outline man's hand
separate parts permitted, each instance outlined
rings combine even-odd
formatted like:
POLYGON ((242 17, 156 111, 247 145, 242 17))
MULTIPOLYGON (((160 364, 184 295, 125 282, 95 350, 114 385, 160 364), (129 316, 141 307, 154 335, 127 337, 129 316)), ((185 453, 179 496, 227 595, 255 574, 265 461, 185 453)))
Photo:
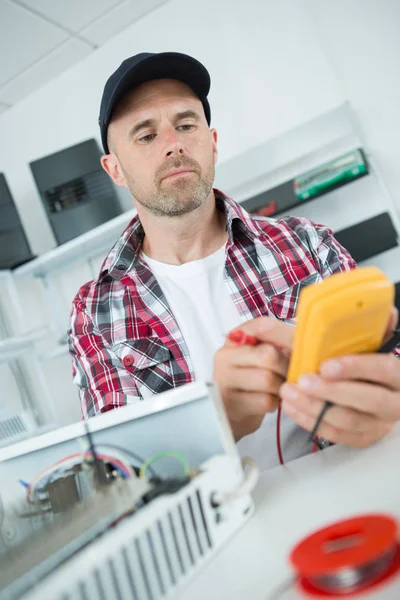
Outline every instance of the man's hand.
MULTIPOLYGON (((363 354, 340 357, 326 362, 321 366, 319 375, 310 374, 302 376, 295 385, 286 383, 281 387, 282 408, 295 422, 306 430, 311 431, 326 400, 330 400, 334 404, 327 412, 317 432, 318 436, 334 442, 355 447, 365 447, 379 440, 392 429, 394 423, 400 419, 400 361, 392 354, 363 354)), ((398 314, 393 313, 388 330, 393 329, 398 314)))
POLYGON ((213 379, 218 385, 236 441, 258 429, 266 413, 275 411, 279 404, 279 390, 286 378, 289 362, 289 353, 292 347, 293 333, 293 328, 275 319, 267 317, 260 317, 245 323, 237 328, 249 335, 255 336, 260 343, 256 346, 236 346, 228 341, 216 354, 214 360, 214 372, 213 379))

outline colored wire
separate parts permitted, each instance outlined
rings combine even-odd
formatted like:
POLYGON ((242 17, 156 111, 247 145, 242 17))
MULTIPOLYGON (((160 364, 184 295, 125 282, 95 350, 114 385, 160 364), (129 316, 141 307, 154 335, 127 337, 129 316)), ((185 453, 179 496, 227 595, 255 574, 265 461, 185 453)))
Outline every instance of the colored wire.
MULTIPOLYGON (((309 437, 310 441, 314 441, 313 452, 317 451, 317 448, 322 449, 318 443, 318 439, 316 439, 316 433, 325 415, 329 408, 333 406, 333 403, 330 401, 325 401, 323 406, 312 430, 309 437)), ((394 336, 376 352, 381 353, 389 353, 393 351, 395 347, 399 344, 400 340, 400 329, 393 329, 392 332, 394 336)))
MULTIPOLYGON (((312 430, 309 437, 309 440, 314 442, 313 448, 312 452, 316 452, 317 448, 322 449, 324 448, 319 445, 316 435, 318 429, 326 413, 334 404, 330 401, 325 401, 323 406, 312 430)), ((392 332, 394 336, 376 352, 381 353, 389 353, 393 351, 395 347, 399 344, 400 340, 400 329, 393 329, 392 332)))
POLYGON ((100 485, 106 485, 109 483, 109 479, 104 471, 101 466, 101 460, 98 456, 93 442, 93 437, 88 424, 86 420, 85 423, 86 435, 89 442, 89 447, 92 457, 93 464, 96 476, 100 485))
POLYGON ((333 406, 333 403, 330 401, 325 401, 324 405, 323 406, 312 430, 310 434, 309 439, 311 441, 317 442, 315 441, 316 433, 325 415, 329 408, 333 406))
MULTIPOLYGON (((259 341, 256 337, 247 334, 241 330, 233 330, 228 335, 228 339, 237 346, 241 346, 246 345, 254 346, 258 345, 259 341)), ((281 405, 279 405, 277 414, 276 433, 276 438, 277 450, 280 464, 284 466, 284 461, 281 446, 281 437, 280 433, 281 423, 281 405)))
POLYGON ((278 409, 277 413, 276 432, 276 439, 278 455, 280 464, 284 466, 284 461, 282 452, 281 443, 281 405, 280 403, 278 409))
MULTIPOLYGON (((107 443, 106 447, 108 448, 106 449, 116 450, 127 456, 132 458, 136 461, 137 461, 139 467, 143 464, 145 463, 145 459, 137 454, 133 452, 130 450, 125 449, 116 445, 107 443)), ((157 477, 157 474, 153 468, 149 465, 148 468, 149 472, 155 477, 157 477)))
MULTIPOLYGON (((67 456, 48 467, 38 474, 29 485, 27 489, 27 501, 32 502, 32 492, 39 486, 40 482, 47 478, 45 484, 55 475, 65 471, 83 462, 84 458, 93 456, 91 451, 67 456)), ((124 464, 120 459, 103 454, 97 453, 96 455, 98 459, 110 464, 126 478, 135 477, 135 474, 129 465, 124 464)))
POLYGON ((140 469, 139 476, 140 478, 144 478, 147 470, 153 463, 163 458, 167 457, 171 457, 176 459, 181 462, 184 468, 184 475, 187 476, 190 474, 191 469, 188 461, 183 455, 178 452, 172 451, 161 452, 156 454, 148 459, 144 462, 140 469))

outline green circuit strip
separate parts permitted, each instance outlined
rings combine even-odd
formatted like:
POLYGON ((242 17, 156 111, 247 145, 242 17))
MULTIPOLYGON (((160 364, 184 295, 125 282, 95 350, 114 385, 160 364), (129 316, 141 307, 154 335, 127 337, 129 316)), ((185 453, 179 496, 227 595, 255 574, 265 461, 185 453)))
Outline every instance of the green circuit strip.
POLYGON ((310 199, 328 191, 333 188, 351 181, 359 177, 368 173, 368 168, 362 153, 360 150, 355 150, 322 165, 298 177, 294 181, 294 191, 297 198, 301 201, 310 199))

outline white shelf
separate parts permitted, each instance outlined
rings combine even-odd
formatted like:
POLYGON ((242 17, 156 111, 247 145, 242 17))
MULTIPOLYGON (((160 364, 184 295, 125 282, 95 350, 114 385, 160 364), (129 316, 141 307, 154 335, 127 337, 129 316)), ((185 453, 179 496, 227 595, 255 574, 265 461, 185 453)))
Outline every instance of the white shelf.
POLYGON ((36 342, 44 338, 48 333, 48 329, 43 329, 26 334, 23 336, 17 336, 0 341, 0 363, 8 362, 17 358, 28 352, 36 352, 34 346, 36 342))
POLYGON ((45 277, 54 271, 62 269, 75 262, 80 262, 91 258, 99 254, 105 249, 110 249, 114 244, 136 213, 136 209, 132 209, 80 236, 50 251, 18 268, 13 271, 15 278, 41 277, 45 277))
POLYGON ((68 355, 69 349, 67 344, 62 344, 48 351, 44 352, 39 355, 40 360, 45 361, 51 360, 57 358, 61 356, 68 355))

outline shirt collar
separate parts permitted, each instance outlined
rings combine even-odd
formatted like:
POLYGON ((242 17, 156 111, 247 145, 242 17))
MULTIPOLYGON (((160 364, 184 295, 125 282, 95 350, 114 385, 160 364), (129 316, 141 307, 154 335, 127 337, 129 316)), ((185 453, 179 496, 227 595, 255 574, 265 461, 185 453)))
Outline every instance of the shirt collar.
MULTIPOLYGON (((140 250, 144 235, 144 230, 137 214, 129 224, 104 261, 99 274, 107 274, 115 279, 122 279, 135 265, 140 254, 140 250)), ((263 231, 259 228, 253 216, 221 191, 214 189, 214 193, 218 210, 224 211, 226 215, 226 229, 228 233, 230 244, 233 244, 238 233, 240 231, 246 234, 251 238, 259 236, 263 231)))
POLYGON ((233 244, 238 233, 240 231, 244 233, 252 239, 261 235, 262 231, 254 220, 254 216, 249 214, 247 211, 222 192, 218 190, 214 189, 214 193, 216 198, 217 206, 221 206, 221 210, 225 210, 226 216, 226 227, 229 237, 230 243, 233 244))

